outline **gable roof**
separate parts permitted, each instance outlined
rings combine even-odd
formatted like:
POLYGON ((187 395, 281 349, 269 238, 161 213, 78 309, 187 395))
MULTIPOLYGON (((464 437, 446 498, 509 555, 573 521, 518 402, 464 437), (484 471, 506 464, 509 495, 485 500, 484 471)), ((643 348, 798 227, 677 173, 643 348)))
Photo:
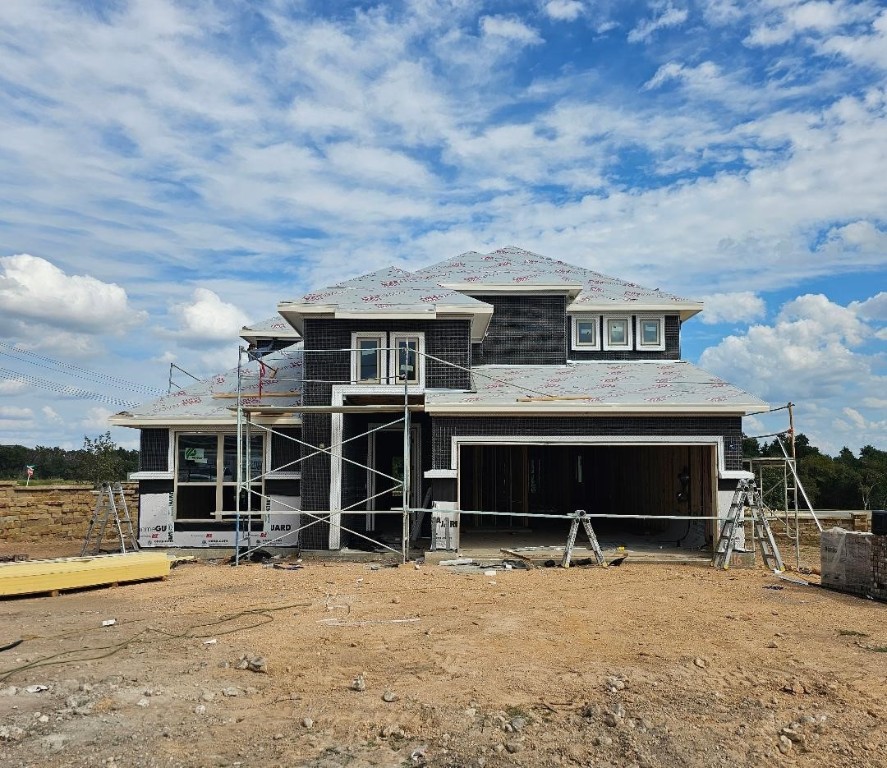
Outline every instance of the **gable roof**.
POLYGON ((472 392, 433 390, 426 394, 425 410, 432 414, 460 413, 469 414, 590 414, 596 415, 634 413, 748 413, 768 408, 764 401, 685 361, 594 361, 557 365, 520 366, 488 365, 472 367, 472 392))
POLYGON ((645 287, 518 248, 510 246, 488 253, 468 252, 432 265, 415 273, 447 288, 478 295, 519 291, 538 293, 541 289, 562 291, 572 297, 567 312, 598 310, 667 311, 679 312, 683 320, 701 311, 703 303, 686 299, 670 293, 645 287))

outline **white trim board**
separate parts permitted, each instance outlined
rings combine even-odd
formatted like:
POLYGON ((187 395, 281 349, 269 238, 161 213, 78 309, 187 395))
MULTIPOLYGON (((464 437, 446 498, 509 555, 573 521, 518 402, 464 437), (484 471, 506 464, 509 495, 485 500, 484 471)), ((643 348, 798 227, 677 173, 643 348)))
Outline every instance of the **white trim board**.
POLYGON ((639 435, 627 436, 623 435, 615 436, 604 435, 586 436, 563 435, 529 436, 462 436, 454 435, 451 439, 451 471, 458 472, 459 448, 464 445, 606 445, 703 446, 707 445, 716 447, 718 476, 722 477, 725 471, 724 442, 723 436, 689 436, 683 435, 649 436, 639 435))

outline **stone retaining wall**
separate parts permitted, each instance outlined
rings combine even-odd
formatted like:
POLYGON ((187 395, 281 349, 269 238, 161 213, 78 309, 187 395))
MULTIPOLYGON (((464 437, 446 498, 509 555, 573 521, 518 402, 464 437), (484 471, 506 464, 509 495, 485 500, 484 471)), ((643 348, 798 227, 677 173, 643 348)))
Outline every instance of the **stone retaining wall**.
MULTIPOLYGON (((84 539, 97 499, 97 492, 87 485, 44 485, 22 486, 13 481, 0 481, 0 542, 33 542, 45 539, 84 539)), ((136 530, 138 522, 138 483, 124 483, 123 487, 129 512, 136 530)))

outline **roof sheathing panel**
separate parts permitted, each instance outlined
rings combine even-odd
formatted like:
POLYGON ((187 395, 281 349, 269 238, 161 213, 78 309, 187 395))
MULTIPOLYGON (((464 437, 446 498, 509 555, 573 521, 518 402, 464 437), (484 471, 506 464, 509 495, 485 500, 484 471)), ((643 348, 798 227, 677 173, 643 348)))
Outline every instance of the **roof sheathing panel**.
POLYGON ((561 288, 577 294, 570 306, 574 308, 635 304, 652 307, 677 308, 681 305, 693 305, 698 303, 655 289, 651 289, 515 247, 506 247, 487 254, 468 252, 426 268, 416 273, 448 286, 459 286, 460 291, 476 285, 476 293, 482 293, 487 286, 508 287, 525 290, 530 286, 545 290, 561 288))
POLYGON ((434 313, 438 305, 456 309, 463 308, 469 313, 489 306, 469 296, 444 288, 428 277, 417 273, 411 273, 395 267, 391 267, 309 293, 294 302, 282 302, 292 313, 313 306, 334 308, 337 313, 391 312, 434 313))
POLYGON ((432 413, 439 407, 446 411, 464 406, 468 410, 508 407, 523 410, 538 408, 554 411, 565 408, 596 409, 625 408, 667 412, 671 409, 689 409, 694 408, 740 412, 765 408, 767 403, 685 361, 641 361, 601 362, 595 361, 569 364, 564 366, 478 366, 473 369, 472 380, 475 391, 469 392, 432 391, 426 394, 426 410, 432 413))
MULTIPOLYGON (((121 426, 135 426, 154 423, 182 423, 190 420, 196 423, 236 423, 236 413, 231 409, 237 405, 237 368, 200 381, 175 392, 112 417, 113 424, 121 426)), ((243 366, 241 374, 241 401, 246 406, 264 406, 282 410, 301 406, 303 378, 303 351, 300 343, 268 355, 259 362, 251 361, 243 366)))

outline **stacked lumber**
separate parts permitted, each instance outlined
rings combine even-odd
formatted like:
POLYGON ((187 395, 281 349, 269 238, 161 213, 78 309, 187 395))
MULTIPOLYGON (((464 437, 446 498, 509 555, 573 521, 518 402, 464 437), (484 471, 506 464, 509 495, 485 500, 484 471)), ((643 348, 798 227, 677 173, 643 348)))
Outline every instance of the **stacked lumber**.
POLYGON ((45 593, 56 594, 60 591, 168 577, 170 567, 170 560, 165 552, 134 552, 123 554, 113 554, 71 558, 0 563, 0 597, 45 593))

